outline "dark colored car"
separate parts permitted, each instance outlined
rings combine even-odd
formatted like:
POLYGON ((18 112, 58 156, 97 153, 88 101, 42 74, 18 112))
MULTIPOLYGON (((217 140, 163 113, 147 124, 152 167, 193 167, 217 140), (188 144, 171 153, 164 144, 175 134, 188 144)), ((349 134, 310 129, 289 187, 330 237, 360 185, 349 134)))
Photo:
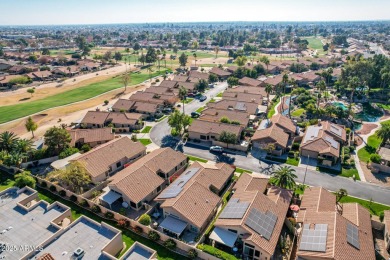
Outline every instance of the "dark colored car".
POLYGON ((203 102, 204 101, 207 99, 207 96, 201 96, 199 99, 199 101, 203 102))
POLYGON ((192 118, 196 118, 200 116, 200 113, 196 112, 192 112, 191 115, 192 118))

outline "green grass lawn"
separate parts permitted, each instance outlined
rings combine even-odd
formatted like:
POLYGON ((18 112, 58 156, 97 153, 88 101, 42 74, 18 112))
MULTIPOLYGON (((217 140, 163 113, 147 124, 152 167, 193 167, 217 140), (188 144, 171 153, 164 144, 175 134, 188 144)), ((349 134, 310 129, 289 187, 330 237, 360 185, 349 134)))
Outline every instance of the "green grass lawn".
MULTIPOLYGON (((39 112, 51 108, 69 104, 95 97, 106 92, 123 87, 123 85, 120 81, 120 77, 116 77, 101 82, 95 83, 82 87, 51 96, 49 97, 26 103, 22 103, 14 105, 0 107, 0 123, 3 123, 39 112)), ((147 72, 136 74, 132 74, 132 80, 131 85, 136 85, 150 78, 147 72)), ((153 77, 164 73, 164 71, 151 73, 153 77)))
POLYGON ((14 181, 11 175, 10 175, 6 173, 0 172, 0 191, 2 191, 13 186, 15 182, 14 181))
POLYGON ((308 47, 312 49, 317 50, 317 53, 320 54, 325 54, 324 50, 323 49, 323 45, 321 41, 321 39, 313 37, 307 37, 303 39, 306 39, 309 43, 308 47))
POLYGON ((390 210, 390 206, 388 206, 380 204, 373 202, 370 203, 370 201, 365 200, 353 197, 347 196, 348 197, 343 197, 340 202, 343 203, 358 203, 369 210, 372 215, 380 216, 379 215, 380 213, 385 210, 390 210))
POLYGON ((187 104, 193 101, 195 99, 193 98, 186 98, 184 101, 185 104, 187 104))
POLYGON ((342 171, 340 175, 341 176, 349 178, 355 176, 355 180, 360 180, 360 179, 357 169, 353 167, 353 168, 351 167, 350 169, 342 168, 342 171))
POLYGON ((297 158, 292 158, 288 157, 286 161, 286 165, 287 164, 295 166, 298 166, 299 162, 299 159, 297 158))
POLYGON ((197 109, 196 112, 201 113, 205 108, 206 107, 201 107, 197 109))
POLYGON ((276 105, 280 103, 280 99, 279 98, 277 102, 272 102, 272 104, 268 113, 268 118, 270 118, 276 113, 275 109, 276 105))
POLYGON ((223 92, 219 92, 221 93, 218 93, 216 97, 222 97, 223 96, 223 92))
POLYGON ((163 116, 155 121, 160 122, 169 116, 165 115, 163 116))
POLYGON ((368 162, 368 161, 370 158, 371 154, 375 153, 377 149, 380 145, 381 144, 381 140, 376 134, 372 134, 374 135, 369 136, 367 140, 367 145, 359 150, 358 149, 358 154, 357 152, 360 161, 364 162, 368 162))
POLYGON ((149 133, 151 130, 152 126, 147 126, 143 128, 141 132, 142 133, 149 133))
POLYGON ((142 143, 145 147, 146 146, 152 143, 152 141, 150 139, 146 138, 142 139, 138 139, 138 141, 142 143))
POLYGON ((254 173, 252 171, 244 169, 238 167, 237 166, 235 171, 241 174, 245 172, 246 173, 250 173, 248 174, 254 173))
POLYGON ((208 160, 192 156, 188 155, 186 156, 190 159, 189 160, 193 161, 197 161, 205 163, 209 162, 208 161, 208 160))
POLYGON ((292 112, 291 115, 295 117, 298 117, 302 115, 305 111, 305 109, 301 108, 299 109, 298 109, 292 112))

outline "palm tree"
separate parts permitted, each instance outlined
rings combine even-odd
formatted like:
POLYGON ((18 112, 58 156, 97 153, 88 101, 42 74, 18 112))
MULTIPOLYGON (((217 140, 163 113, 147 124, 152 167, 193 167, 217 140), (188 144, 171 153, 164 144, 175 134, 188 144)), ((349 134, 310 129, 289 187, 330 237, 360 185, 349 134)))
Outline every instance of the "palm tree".
POLYGON ((15 148, 16 144, 19 139, 13 132, 6 131, 0 134, 0 150, 4 150, 9 153, 15 148))
POLYGON ((16 148, 15 148, 19 153, 23 154, 27 154, 32 151, 33 142, 32 140, 24 139, 20 139, 16 144, 16 148))
POLYGON ((348 193, 346 189, 340 188, 342 189, 339 189, 336 193, 336 201, 337 203, 341 201, 342 198, 348 196, 348 193))
POLYGON ((195 67, 196 67, 197 55, 196 53, 193 53, 193 55, 195 63, 195 67))
POLYGON ((183 104, 183 115, 185 111, 184 110, 185 99, 188 93, 187 89, 185 89, 182 85, 179 89, 179 91, 178 95, 183 104))
POLYGON ((215 57, 216 59, 219 52, 220 49, 217 45, 214 49, 215 54, 217 55, 215 57))
POLYGON ((356 77, 351 78, 349 81, 349 86, 351 89, 350 103, 349 105, 348 114, 352 113, 351 112, 352 104, 353 100, 353 96, 355 92, 357 87, 360 85, 359 80, 359 78, 355 76, 356 77))
POLYGON ((153 71, 151 66, 150 65, 147 69, 147 70, 149 74, 149 78, 151 81, 151 74, 153 71))
POLYGON ((260 61, 264 63, 265 64, 267 68, 267 73, 268 71, 268 66, 270 63, 270 61, 268 57, 266 56, 262 56, 260 59, 260 61))
POLYGON ((247 60, 248 59, 244 56, 240 56, 236 58, 236 62, 239 67, 240 67, 244 66, 247 60))
POLYGON ((172 68, 172 64, 174 57, 173 55, 170 55, 171 64, 171 68, 172 68))
POLYGON ((289 189, 293 189, 296 185, 295 181, 294 179, 298 177, 295 174, 295 170, 288 166, 280 166, 279 169, 274 172, 273 171, 273 176, 271 179, 273 184, 282 188, 289 189))
POLYGON ((378 137, 382 139, 382 145, 387 143, 386 142, 390 139, 390 125, 388 124, 383 124, 381 128, 376 132, 378 133, 376 133, 378 137))
POLYGON ((326 84, 324 80, 320 80, 322 81, 318 82, 317 87, 321 94, 326 90, 326 84))
POLYGON ((33 121, 32 117, 31 116, 29 117, 28 118, 25 124, 25 126, 26 130, 32 133, 32 137, 34 138, 34 132, 38 127, 37 123, 33 121))

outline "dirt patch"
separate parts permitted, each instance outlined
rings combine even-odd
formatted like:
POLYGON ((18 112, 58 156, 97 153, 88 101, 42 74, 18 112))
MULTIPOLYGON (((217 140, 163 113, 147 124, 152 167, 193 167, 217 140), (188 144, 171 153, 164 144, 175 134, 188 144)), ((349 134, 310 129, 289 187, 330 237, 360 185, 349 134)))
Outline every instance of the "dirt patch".
POLYGON ((369 134, 373 129, 374 129, 378 127, 376 124, 363 124, 361 129, 355 132, 358 134, 363 135, 369 134))

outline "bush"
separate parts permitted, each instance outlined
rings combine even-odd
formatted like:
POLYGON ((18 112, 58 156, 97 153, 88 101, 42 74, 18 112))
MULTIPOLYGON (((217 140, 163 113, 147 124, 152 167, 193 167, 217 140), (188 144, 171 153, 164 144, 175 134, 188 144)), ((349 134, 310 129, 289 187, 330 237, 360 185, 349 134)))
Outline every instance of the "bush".
POLYGON ((139 223, 146 226, 150 225, 151 221, 151 219, 149 215, 148 214, 145 214, 141 215, 139 219, 139 223))
POLYGON ((77 197, 75 195, 71 195, 70 198, 70 199, 72 202, 76 202, 77 201, 77 197))
POLYGON ((91 149, 90 145, 86 144, 83 144, 81 148, 81 151, 86 152, 90 151, 91 149))
POLYGON ((168 248, 169 249, 174 250, 176 247, 176 242, 172 239, 166 239, 168 240, 164 241, 164 246, 168 248))
POLYGON ((101 212, 101 208, 97 205, 93 205, 91 209, 94 213, 100 213, 101 212))
POLYGON ((108 100, 104 100, 104 104, 107 105, 109 104, 109 101, 108 100))
POLYGON ((33 177, 29 171, 24 171, 15 175, 15 186, 19 187, 20 188, 27 186, 33 188, 35 188, 36 183, 36 179, 33 177))
POLYGON ((42 182, 41 183, 41 187, 46 188, 47 187, 47 183, 44 181, 42 182))
POLYGON ((376 163, 378 163, 378 165, 381 161, 381 156, 377 154, 372 154, 370 157, 371 162, 376 163))
POLYGON ((106 218, 110 219, 114 218, 114 214, 111 212, 106 212, 105 215, 106 218))
POLYGON ((289 151, 288 153, 288 157, 293 158, 295 157, 295 152, 293 151, 289 151))
POLYGON ((66 194, 65 190, 60 190, 59 193, 59 195, 63 197, 67 195, 66 194))
POLYGON ((288 218, 288 219, 293 226, 295 227, 296 225, 296 219, 292 217, 288 218))
POLYGON ((294 150, 298 150, 300 146, 300 143, 294 142, 292 146, 293 151, 294 150))
POLYGON ((49 191, 56 192, 56 188, 53 184, 52 187, 51 185, 49 189, 51 190, 49 191))
POLYGON ((81 201, 80 201, 79 205, 83 207, 89 207, 89 206, 88 202, 84 199, 81 201))
POLYGON ((196 250, 195 249, 191 249, 187 252, 187 256, 191 259, 193 259, 197 258, 198 254, 196 250))
POLYGON ((139 234, 143 232, 143 231, 142 227, 138 226, 136 226, 135 228, 134 226, 134 231, 139 234))
POLYGON ((158 79, 156 79, 155 82, 160 82, 160 80, 158 79))
POLYGON ((236 257, 228 253, 218 249, 212 246, 203 244, 201 244, 197 246, 198 248, 199 249, 205 252, 217 257, 218 258, 226 260, 239 260, 236 257))
POLYGON ((149 239, 153 240, 151 241, 156 241, 160 240, 160 235, 156 232, 152 230, 150 231, 149 231, 148 235, 149 239))
POLYGON ((76 153, 80 151, 76 148, 75 148, 70 147, 66 149, 59 154, 59 159, 63 159, 76 153))
POLYGON ((121 209, 120 207, 119 214, 124 215, 126 215, 126 209, 122 207, 121 209))
POLYGON ((379 218, 382 223, 384 219, 384 211, 381 211, 379 214, 379 218))
POLYGON ((355 146, 349 146, 349 150, 350 152, 354 152, 355 150, 355 146))
POLYGON ((177 129, 172 128, 171 131, 171 135, 173 136, 177 136, 180 134, 175 130, 177 129))

